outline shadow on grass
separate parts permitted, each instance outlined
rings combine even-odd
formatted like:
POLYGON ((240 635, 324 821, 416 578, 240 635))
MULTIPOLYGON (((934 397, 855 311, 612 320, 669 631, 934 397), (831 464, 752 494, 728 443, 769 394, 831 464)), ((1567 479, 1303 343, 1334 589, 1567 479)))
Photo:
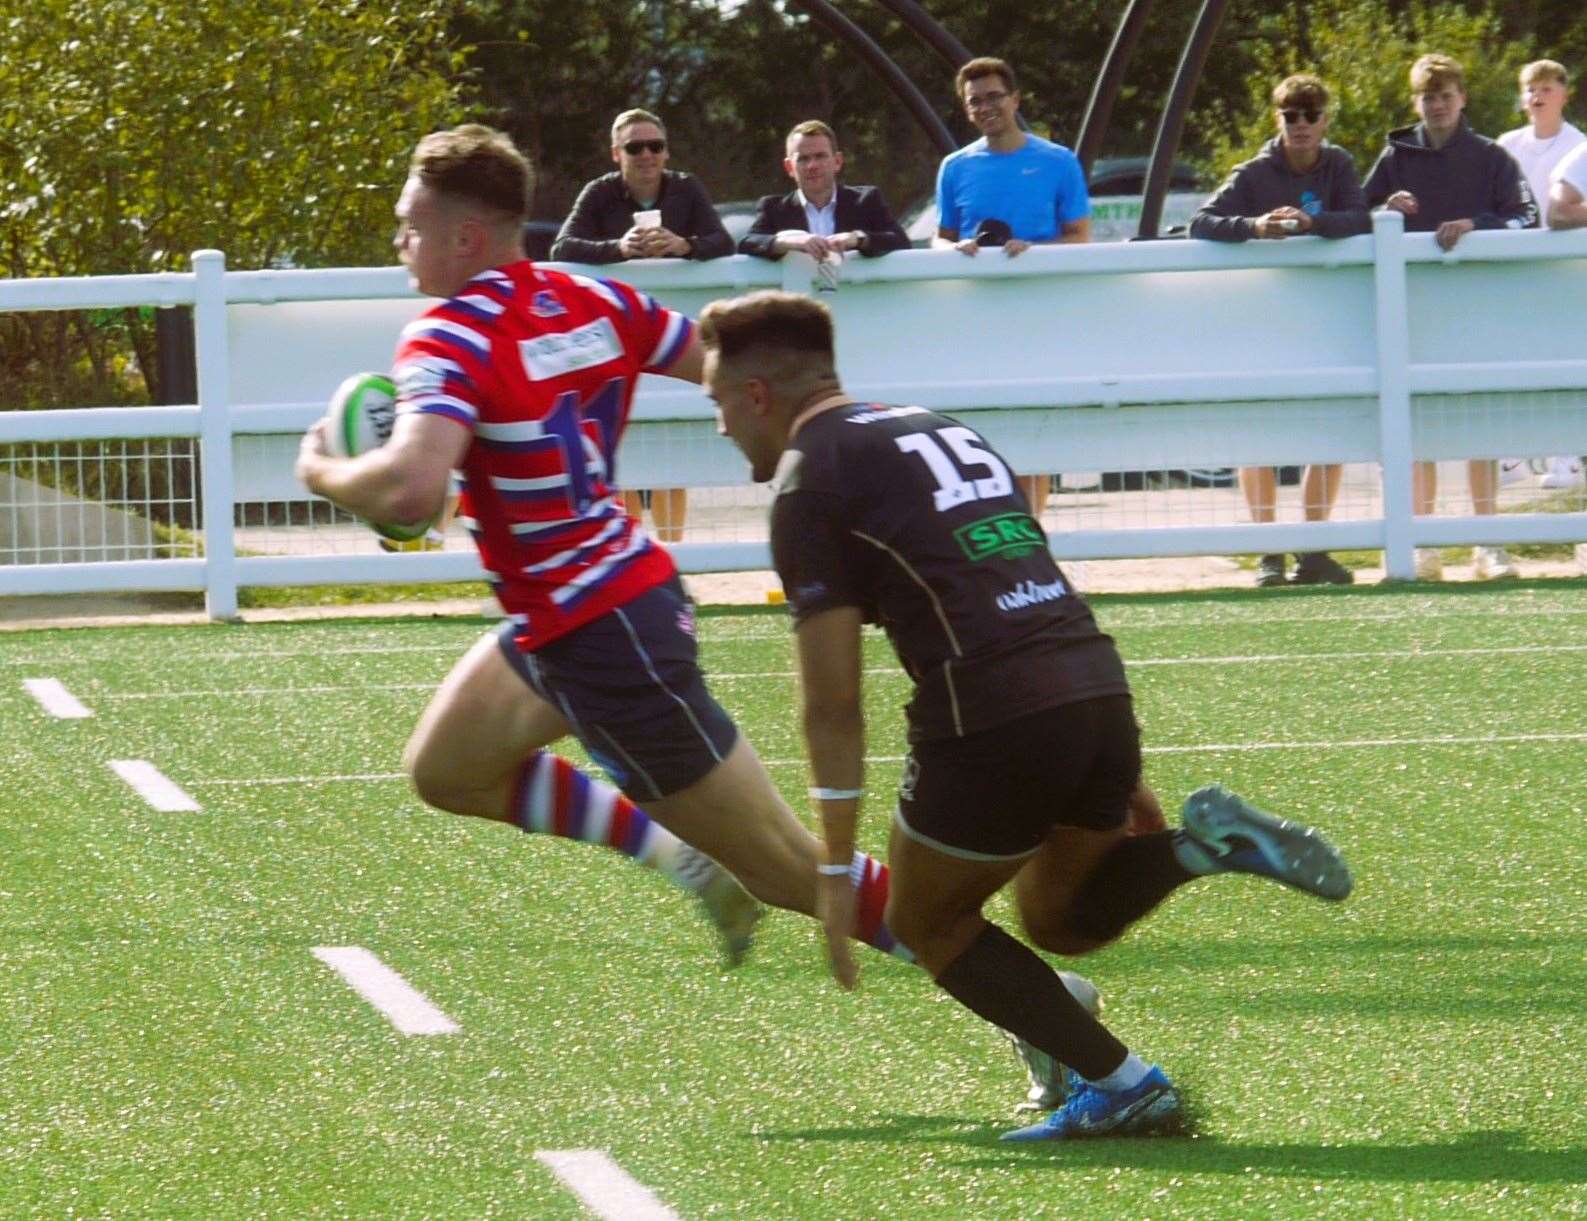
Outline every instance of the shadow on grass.
POLYGON ((937 1116, 896 1115, 874 1125, 781 1131, 760 1131, 754 1139, 770 1142, 912 1143, 954 1145, 985 1152, 982 1156, 944 1163, 965 1168, 1044 1173, 1087 1168, 1125 1168, 1184 1174, 1284 1177, 1309 1180, 1408 1182, 1448 1182, 1471 1181, 1542 1185, 1587 1183, 1587 1149, 1547 1150, 1528 1147, 1523 1132, 1505 1130, 1472 1132, 1452 1142, 1322 1145, 1225 1142, 1204 1138, 1130 1138, 1032 1144, 1005 1144, 984 1120, 937 1116))

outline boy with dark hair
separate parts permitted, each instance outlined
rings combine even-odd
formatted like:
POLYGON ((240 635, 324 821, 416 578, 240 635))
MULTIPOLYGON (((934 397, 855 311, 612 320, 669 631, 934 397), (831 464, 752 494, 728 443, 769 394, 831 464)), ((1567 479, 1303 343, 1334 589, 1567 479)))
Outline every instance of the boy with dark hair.
MULTIPOLYGON (((1370 231, 1370 217, 1352 159, 1346 151, 1327 142, 1329 90, 1317 76, 1300 74, 1288 77, 1272 91, 1277 132, 1257 156, 1237 166, 1216 193, 1197 211, 1188 228, 1192 238, 1228 241, 1283 238, 1304 234, 1340 239, 1370 231)), ((1337 464, 1308 466, 1301 492, 1306 521, 1326 521, 1337 498, 1342 468, 1337 464)), ((1240 470, 1240 481, 1253 521, 1263 523, 1276 520, 1277 479, 1273 467, 1251 467, 1240 470)), ((1351 584, 1354 576, 1324 551, 1298 555, 1293 584, 1351 584)), ((1261 556, 1256 584, 1265 587, 1288 584, 1283 553, 1261 556)))

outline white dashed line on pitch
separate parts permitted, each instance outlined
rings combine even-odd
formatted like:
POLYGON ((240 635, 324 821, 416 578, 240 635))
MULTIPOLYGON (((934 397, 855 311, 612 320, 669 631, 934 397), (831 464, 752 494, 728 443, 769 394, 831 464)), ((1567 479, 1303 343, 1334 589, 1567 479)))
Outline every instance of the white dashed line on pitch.
POLYGON ((147 804, 157 811, 168 812, 198 811, 202 808, 188 793, 162 773, 150 762, 143 760, 111 760, 109 765, 147 804))
POLYGON ((598 1217, 612 1221, 679 1221, 679 1214, 660 1201, 650 1190, 631 1176, 606 1153, 599 1150, 569 1150, 565 1151, 539 1151, 534 1155, 598 1217))
POLYGON ((385 1017, 399 1032, 409 1035, 457 1034, 461 1027, 400 975, 370 951, 360 946, 313 947, 312 954, 335 972, 358 994, 385 1017))
POLYGON ((22 680, 22 686, 40 705, 47 714, 60 719, 79 719, 93 717, 93 712, 79 701, 59 680, 52 678, 30 678, 22 680))

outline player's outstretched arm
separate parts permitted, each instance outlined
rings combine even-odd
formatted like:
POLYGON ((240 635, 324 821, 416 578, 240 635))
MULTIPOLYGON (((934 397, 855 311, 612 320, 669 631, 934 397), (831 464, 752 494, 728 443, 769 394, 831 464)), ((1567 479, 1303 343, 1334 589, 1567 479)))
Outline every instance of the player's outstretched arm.
POLYGON ((389 442, 354 458, 335 458, 325 449, 322 420, 305 433, 297 462, 297 475, 309 490, 368 520, 404 524, 428 520, 440 512, 447 494, 451 470, 461 464, 471 438, 467 430, 441 416, 421 413, 399 416, 389 442))
POLYGON ((688 345, 672 364, 664 370, 664 375, 697 384, 702 382, 704 350, 696 334, 690 338, 688 345))
POLYGON ((821 818, 825 838, 824 871, 818 888, 817 913, 823 925, 830 968, 840 987, 853 988, 858 972, 850 944, 856 892, 848 877, 848 865, 853 859, 863 780, 864 720, 861 699, 861 613, 857 607, 841 606, 816 613, 799 625, 796 638, 801 678, 803 724, 810 764, 812 806, 821 818))

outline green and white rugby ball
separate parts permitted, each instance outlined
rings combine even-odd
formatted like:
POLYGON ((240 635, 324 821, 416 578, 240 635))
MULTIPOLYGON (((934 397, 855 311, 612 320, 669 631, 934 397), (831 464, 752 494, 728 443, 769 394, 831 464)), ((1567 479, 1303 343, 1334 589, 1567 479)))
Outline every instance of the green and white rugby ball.
MULTIPOLYGON (((351 375, 342 382, 330 399, 327 411, 326 446, 333 456, 346 458, 358 456, 387 443, 391 437, 395 421, 396 389, 390 378, 380 373, 366 372, 351 375)), ((434 524, 433 519, 411 525, 369 522, 372 529, 387 540, 404 544, 423 538, 434 524)))

